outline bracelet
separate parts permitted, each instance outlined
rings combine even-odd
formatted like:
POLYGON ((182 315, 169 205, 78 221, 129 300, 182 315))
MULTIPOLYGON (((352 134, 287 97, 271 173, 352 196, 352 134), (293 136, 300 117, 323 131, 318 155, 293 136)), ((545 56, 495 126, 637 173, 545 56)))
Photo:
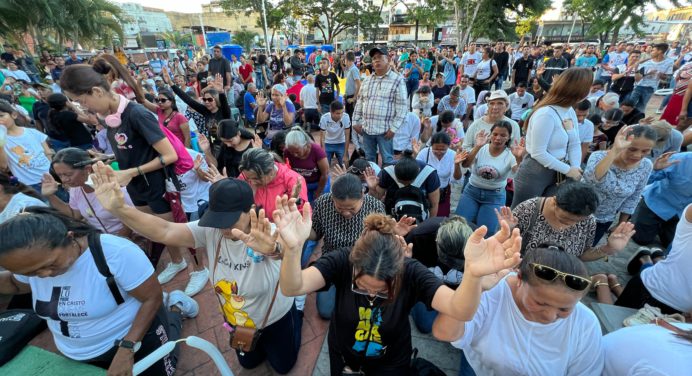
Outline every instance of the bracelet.
POLYGON ((138 173, 139 176, 144 175, 143 171, 142 171, 140 166, 137 166, 136 169, 138 173))

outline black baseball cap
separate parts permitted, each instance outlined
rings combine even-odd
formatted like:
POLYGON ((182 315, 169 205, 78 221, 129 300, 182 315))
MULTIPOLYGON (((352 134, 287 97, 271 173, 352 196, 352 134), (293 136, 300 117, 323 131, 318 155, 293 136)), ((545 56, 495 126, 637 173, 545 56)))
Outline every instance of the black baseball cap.
POLYGON ((253 191, 248 183, 242 180, 231 178, 227 178, 214 183, 211 187, 209 193, 209 207, 197 224, 202 227, 209 227, 221 229, 227 229, 233 226, 238 220, 241 214, 249 211, 254 203, 253 191))
POLYGON ((375 54, 379 53, 385 56, 388 56, 388 50, 386 46, 377 46, 370 49, 369 54, 370 58, 374 57, 375 54))

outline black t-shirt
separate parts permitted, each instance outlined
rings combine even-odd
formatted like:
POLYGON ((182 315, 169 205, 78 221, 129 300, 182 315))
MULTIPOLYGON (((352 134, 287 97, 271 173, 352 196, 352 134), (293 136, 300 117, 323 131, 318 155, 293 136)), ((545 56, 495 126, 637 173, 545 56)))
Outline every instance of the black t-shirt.
POLYGON ((336 291, 335 307, 329 330, 328 341, 331 350, 343 355, 347 364, 353 369, 361 369, 362 365, 366 374, 377 374, 376 370, 381 367, 404 367, 409 364, 412 352, 411 341, 411 330, 408 316, 413 306, 418 302, 422 302, 430 309, 435 294, 442 283, 437 277, 418 261, 406 258, 401 287, 394 301, 387 304, 379 297, 370 305, 370 297, 354 293, 352 289, 353 266, 349 261, 350 249, 346 248, 325 254, 313 264, 322 275, 326 283, 324 291, 334 284, 336 291))
POLYGON ((222 143, 216 158, 218 163, 218 170, 222 172, 224 168, 226 168, 227 176, 232 178, 236 178, 240 175, 239 166, 242 156, 246 151, 253 147, 250 143, 247 148, 242 151, 238 151, 233 148, 229 147, 222 143))
POLYGON ((317 74, 315 78, 315 86, 319 93, 319 103, 327 105, 332 103, 335 99, 335 90, 338 84, 338 78, 336 74, 330 71, 328 75, 317 74))
POLYGON ((439 87, 435 85, 434 84, 431 88, 431 92, 432 92, 435 99, 440 99, 449 94, 450 90, 451 89, 447 86, 439 87))
POLYGON ((501 52, 496 54, 493 57, 496 62, 498 67, 498 71, 500 75, 505 74, 507 73, 507 69, 509 61, 509 56, 508 52, 504 51, 501 52))
POLYGON ((226 86, 230 85, 226 78, 226 73, 231 73, 230 61, 223 57, 216 59, 218 58, 213 58, 209 61, 208 68, 209 73, 210 77, 214 77, 217 74, 221 74, 223 78, 223 85, 226 86))
POLYGON ((50 122, 48 114, 50 110, 50 106, 44 101, 38 101, 33 104, 32 112, 35 119, 40 120, 41 124, 44 127, 43 132, 47 134, 50 138, 64 142, 68 140, 61 132, 54 128, 50 122))
MULTIPOLYGON (((159 153, 151 146, 166 137, 160 128, 155 115, 139 104, 130 102, 121 115, 122 122, 120 126, 116 128, 107 127, 107 136, 119 166, 120 170, 137 167, 145 164, 158 157, 159 153)), ((132 196, 133 190, 138 193, 136 198, 153 201, 160 199, 165 189, 163 169, 159 169, 144 175, 146 179, 142 176, 136 176, 128 186, 128 191, 132 196)))
POLYGON ((93 143, 92 136, 83 123, 82 123, 77 120, 78 117, 76 113, 71 111, 59 111, 52 116, 52 125, 64 134, 66 139, 70 142, 70 146, 74 147, 93 143))
POLYGON ((645 115, 645 114, 635 108, 628 114, 623 116, 622 121, 623 124, 630 125, 634 125, 638 124, 640 120, 644 119, 645 115))
POLYGON ((208 86, 207 81, 209 73, 208 71, 201 71, 203 72, 198 72, 196 75, 198 83, 199 81, 200 86, 200 90, 205 88, 208 86))
POLYGON ((529 85, 528 79, 530 75, 530 72, 533 66, 534 61, 529 57, 525 59, 522 57, 515 61, 513 66, 513 70, 515 70, 514 78, 514 82, 515 86, 518 83, 523 82, 529 85))

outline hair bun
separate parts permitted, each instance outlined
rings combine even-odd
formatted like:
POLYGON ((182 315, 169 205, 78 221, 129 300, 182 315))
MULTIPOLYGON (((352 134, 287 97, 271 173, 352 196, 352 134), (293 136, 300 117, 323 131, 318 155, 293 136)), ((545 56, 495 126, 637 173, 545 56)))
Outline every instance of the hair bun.
POLYGON ((106 61, 103 59, 97 59, 93 64, 92 68, 98 73, 105 75, 109 73, 113 70, 112 66, 106 61))
POLYGON ((394 231, 396 223, 394 219, 384 214, 378 213, 374 213, 367 216, 364 222, 364 231, 376 231, 382 234, 394 234, 394 231))

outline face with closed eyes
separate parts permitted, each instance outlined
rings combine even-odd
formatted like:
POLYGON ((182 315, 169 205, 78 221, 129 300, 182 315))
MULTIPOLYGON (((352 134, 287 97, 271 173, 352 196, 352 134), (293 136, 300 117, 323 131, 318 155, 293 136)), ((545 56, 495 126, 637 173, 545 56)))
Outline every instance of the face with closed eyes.
POLYGON ((521 281, 518 276, 512 279, 508 279, 508 283, 513 283, 517 284, 512 288, 513 297, 516 304, 520 311, 527 320, 543 324, 550 324, 558 320, 567 318, 572 312, 585 293, 569 289, 560 279, 551 282, 529 281, 521 281))

